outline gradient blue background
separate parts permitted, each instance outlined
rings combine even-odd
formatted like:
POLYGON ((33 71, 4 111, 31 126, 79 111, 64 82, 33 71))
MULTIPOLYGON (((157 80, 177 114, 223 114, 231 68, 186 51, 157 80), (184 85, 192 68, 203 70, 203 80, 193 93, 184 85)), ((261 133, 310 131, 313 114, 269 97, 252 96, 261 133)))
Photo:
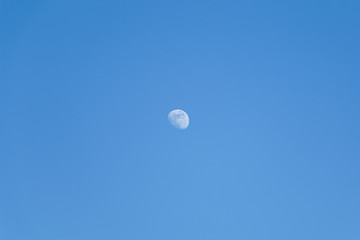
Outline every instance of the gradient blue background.
POLYGON ((360 1, 318 1, 19 1, 1 0, 0 8, 0 240, 154 239, 163 240, 263 240, 360 239, 360 1), (190 127, 183 132, 174 128, 167 122, 167 114, 176 107, 185 110, 190 115, 190 127))

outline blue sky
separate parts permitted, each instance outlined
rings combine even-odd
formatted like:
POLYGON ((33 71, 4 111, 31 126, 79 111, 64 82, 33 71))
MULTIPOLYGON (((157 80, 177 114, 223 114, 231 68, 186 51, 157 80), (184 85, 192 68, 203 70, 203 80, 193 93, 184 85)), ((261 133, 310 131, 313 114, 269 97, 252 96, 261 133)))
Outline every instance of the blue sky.
POLYGON ((128 1, 14 1, 2 0, 0 7, 0 240, 147 239, 197 240, 274 239, 279 240, 360 239, 360 92, 360 1, 128 1), (190 118, 189 128, 183 131, 170 126, 167 117, 169 111, 179 108, 187 112, 190 118))

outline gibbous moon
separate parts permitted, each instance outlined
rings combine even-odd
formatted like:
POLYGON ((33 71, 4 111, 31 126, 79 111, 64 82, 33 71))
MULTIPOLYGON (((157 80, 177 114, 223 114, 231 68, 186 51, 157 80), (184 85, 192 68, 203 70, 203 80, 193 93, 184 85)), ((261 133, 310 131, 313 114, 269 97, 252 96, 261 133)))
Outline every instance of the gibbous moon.
POLYGON ((187 128, 189 124, 189 118, 186 112, 183 111, 179 109, 177 109, 172 111, 168 114, 168 118, 171 124, 175 127, 183 130, 187 128))

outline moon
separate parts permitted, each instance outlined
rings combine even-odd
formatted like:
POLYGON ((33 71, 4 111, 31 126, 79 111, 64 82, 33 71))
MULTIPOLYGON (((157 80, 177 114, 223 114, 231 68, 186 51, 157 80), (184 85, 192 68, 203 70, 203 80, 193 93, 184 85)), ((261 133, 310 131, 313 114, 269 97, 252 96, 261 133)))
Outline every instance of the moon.
POLYGON ((189 124, 189 118, 187 114, 187 113, 182 110, 178 109, 171 111, 168 115, 168 119, 171 124, 175 127, 179 129, 183 130, 187 128, 189 124))

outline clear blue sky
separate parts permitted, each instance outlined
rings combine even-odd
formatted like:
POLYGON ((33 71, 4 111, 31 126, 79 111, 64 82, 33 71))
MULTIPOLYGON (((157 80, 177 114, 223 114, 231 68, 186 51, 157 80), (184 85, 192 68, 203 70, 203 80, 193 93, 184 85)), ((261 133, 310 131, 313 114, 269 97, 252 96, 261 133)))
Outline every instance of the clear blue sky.
POLYGON ((24 1, 1 0, 0 5, 0 240, 96 240, 100 239, 149 240, 305 240, 360 240, 360 4, 358 0, 321 1, 315 0, 287 1, 24 1), (190 123, 188 130, 177 130, 168 123, 167 114, 178 107, 189 113, 190 123))

